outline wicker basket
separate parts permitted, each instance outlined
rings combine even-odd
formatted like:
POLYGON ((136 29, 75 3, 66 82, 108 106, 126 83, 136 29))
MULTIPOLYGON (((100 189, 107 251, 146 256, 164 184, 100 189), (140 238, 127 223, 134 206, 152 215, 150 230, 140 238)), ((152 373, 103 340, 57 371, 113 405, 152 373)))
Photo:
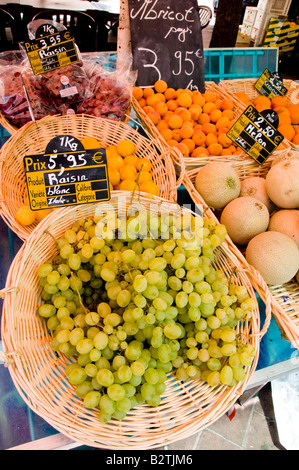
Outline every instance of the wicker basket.
MULTIPOLYGON (((183 159, 185 166, 185 170, 188 171, 206 165, 207 163, 215 161, 220 162, 229 162, 233 163, 237 162, 241 162, 247 165, 251 164, 256 166, 257 164, 251 157, 242 151, 242 153, 238 155, 214 156, 208 156, 201 158, 184 157, 183 159)), ((132 100, 132 105, 139 119, 142 123, 144 127, 155 139, 159 139, 165 146, 167 143, 156 127, 148 117, 139 104, 137 100, 133 97, 132 100)), ((235 118, 239 117, 246 108, 243 103, 225 90, 224 87, 220 87, 213 82, 206 82, 205 86, 207 91, 214 91, 220 94, 221 98, 228 98, 232 100, 234 104, 234 116, 235 118)), ((285 139, 273 153, 275 155, 280 154, 290 148, 290 144, 285 139)), ((182 171, 178 164, 180 162, 174 162, 178 175, 182 171)))
MULTIPOLYGON (((270 292, 272 313, 283 337, 284 336, 296 349, 299 349, 299 284, 294 280, 279 286, 266 286, 262 279, 263 287, 260 289, 261 276, 253 267, 248 265, 248 268, 252 274, 249 276, 254 287, 262 299, 267 291, 270 292)), ((189 194, 196 206, 202 207, 213 216, 216 217, 203 200, 194 186, 197 170, 185 172, 183 183, 189 194)), ((270 158, 261 167, 256 167, 241 165, 232 165, 237 172, 241 180, 247 177, 251 177, 256 176, 265 177, 270 169, 272 158, 270 158)), ((248 264, 245 259, 243 252, 227 237, 229 246, 231 250, 239 260, 242 263, 248 264)))
POLYGON ((131 139, 135 144, 137 156, 147 157, 152 163, 152 169, 153 179, 159 187, 161 197, 171 200, 176 200, 177 194, 177 187, 182 183, 180 178, 177 183, 173 160, 181 158, 179 154, 171 158, 171 150, 160 142, 142 136, 138 131, 123 123, 85 115, 74 115, 72 116, 53 116, 45 117, 37 123, 28 123, 22 128, 3 145, 0 154, 0 195, 1 215, 7 224, 22 240, 26 239, 36 225, 36 223, 26 227, 18 223, 15 218, 16 211, 23 201, 26 185, 23 159, 24 155, 36 154, 44 152, 47 144, 54 136, 65 134, 69 134, 79 139, 89 136, 93 136, 105 147, 118 142, 126 138, 131 139))
MULTIPOLYGON (((252 313, 252 319, 244 321, 237 329, 244 341, 256 347, 256 355, 251 366, 246 369, 246 377, 244 381, 231 387, 223 386, 211 387, 201 380, 178 382, 170 372, 167 379, 167 387, 159 406, 154 408, 143 404, 130 411, 126 418, 121 421, 112 420, 106 424, 100 424, 97 410, 86 409, 65 377, 64 368, 71 360, 62 354, 53 353, 50 344, 51 335, 35 311, 40 303, 38 267, 57 253, 55 242, 77 219, 92 217, 97 209, 108 210, 113 204, 116 210, 121 207, 122 214, 126 214, 131 203, 140 202, 147 211, 156 205, 162 213, 177 213, 178 205, 157 197, 140 197, 124 192, 114 192, 110 201, 106 203, 90 204, 57 209, 44 219, 31 234, 17 254, 10 267, 5 287, 0 294, 4 298, 1 334, 8 368, 16 388, 29 407, 56 429, 72 439, 86 445, 110 449, 145 449, 156 448, 187 437, 210 425, 231 408, 245 389, 256 367, 259 355, 259 344, 269 325, 271 315, 270 304, 266 302, 266 319, 262 329, 258 309, 252 313), (122 204, 118 205, 121 197, 122 204)), ((214 266, 224 271, 227 276, 231 276, 231 282, 246 286, 251 297, 256 297, 245 268, 224 242, 215 252, 214 266)), ((187 209, 182 209, 184 213, 192 213, 187 209)))
MULTIPOLYGON (((235 96, 236 93, 241 91, 246 93, 250 100, 253 100, 259 96, 260 94, 255 87, 256 79, 243 79, 241 80, 238 79, 234 80, 221 81, 218 86, 223 89, 237 100, 241 106, 242 102, 235 96)), ((299 103, 299 83, 292 80, 284 79, 283 84, 288 90, 285 96, 289 105, 299 103)), ((285 139, 290 147, 299 150, 299 146, 285 139)))

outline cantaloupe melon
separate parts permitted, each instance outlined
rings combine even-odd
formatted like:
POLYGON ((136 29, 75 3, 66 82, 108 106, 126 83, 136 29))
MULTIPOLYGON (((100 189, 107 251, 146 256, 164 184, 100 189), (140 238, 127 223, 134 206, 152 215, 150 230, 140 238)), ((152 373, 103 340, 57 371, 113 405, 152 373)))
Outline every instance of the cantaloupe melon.
POLYGON ((198 171, 195 182, 195 187, 209 207, 216 209, 221 209, 232 200, 239 196, 240 192, 241 183, 238 175, 234 168, 229 163, 219 162, 211 162, 200 168, 198 171))
POLYGON ((284 209, 276 212, 270 217, 270 220, 268 230, 275 231, 283 233, 287 235, 295 241, 299 248, 299 210, 291 209, 284 209))
POLYGON ((266 176, 266 190, 269 197, 279 208, 286 209, 294 209, 299 207, 299 160, 296 158, 291 158, 287 159, 283 159, 271 167, 266 176))
POLYGON ((288 236, 282 233, 273 231, 266 231, 254 237, 248 244, 245 255, 246 259, 255 269, 259 271, 267 284, 272 285, 280 285, 289 282, 296 274, 299 268, 299 250, 295 242, 288 236))
POLYGON ((245 245, 256 235, 267 230, 269 222, 269 212, 265 205, 256 199, 249 196, 244 196, 235 199, 228 204, 223 210, 219 221, 226 226, 227 232, 233 242, 239 245, 245 245))
POLYGON ((258 200, 262 202, 267 208, 271 212, 274 208, 274 204, 270 199, 267 193, 266 188, 266 182, 265 178, 257 176, 251 176, 253 177, 248 177, 241 181, 241 187, 240 196, 248 196, 253 197, 258 200))

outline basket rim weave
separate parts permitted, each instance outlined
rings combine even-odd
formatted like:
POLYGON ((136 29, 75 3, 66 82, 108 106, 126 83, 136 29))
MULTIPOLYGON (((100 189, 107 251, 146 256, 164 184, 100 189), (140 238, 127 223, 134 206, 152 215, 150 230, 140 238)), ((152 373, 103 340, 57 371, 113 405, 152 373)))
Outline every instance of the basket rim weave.
MULTIPOLYGON (((167 387, 160 405, 156 408, 152 408, 147 405, 140 405, 130 413, 123 421, 101 424, 98 420, 95 412, 84 408, 80 399, 74 396, 71 385, 66 382, 63 370, 66 360, 52 353, 49 344, 49 337, 36 313, 38 294, 38 278, 36 269, 44 260, 48 259, 52 249, 49 245, 54 245, 53 236, 57 239, 76 219, 93 215, 98 206, 104 207, 104 203, 59 208, 45 218, 34 230, 20 249, 12 263, 7 277, 5 289, 0 293, 4 300, 1 330, 8 369, 19 393, 30 408, 58 430, 73 440, 96 447, 112 449, 146 449, 155 448, 189 436, 210 425, 230 408, 245 389, 257 365, 260 341, 268 326, 260 327, 259 308, 254 311, 251 319, 243 324, 240 331, 255 347, 256 353, 252 366, 247 370, 244 382, 231 386, 210 387, 202 381, 187 381, 180 383, 172 378, 171 373, 168 374, 167 387)), ((227 272, 237 268, 232 277, 233 282, 241 283, 246 286, 251 296, 256 297, 249 275, 247 267, 241 264, 225 241, 217 250, 217 262, 227 272)), ((169 213, 179 206, 175 203, 156 197, 143 197, 119 192, 112 195, 114 202, 120 197, 130 201, 141 201, 146 205, 154 204, 169 213)), ((267 307, 267 319, 270 311, 267 307)))
MULTIPOLYGON (((231 162, 229 163, 241 162, 246 165, 252 163, 257 165, 253 158, 244 152, 238 155, 212 156, 207 156, 204 158, 184 157, 179 150, 178 153, 181 153, 182 159, 179 161, 174 162, 176 170, 179 175, 182 172, 191 170, 215 161, 220 162, 231 162), (181 171, 180 164, 183 159, 185 167, 181 171)), ((169 146, 164 138, 156 127, 151 121, 141 107, 135 97, 132 97, 132 106, 136 114, 143 125, 154 138, 161 141, 164 145, 169 146)), ((246 107, 240 100, 226 90, 225 87, 219 85, 212 81, 205 82, 206 91, 216 91, 224 98, 228 98, 232 100, 234 104, 234 112, 237 117, 245 111, 246 107)), ((290 144, 285 138, 273 153, 273 155, 278 155, 284 152, 290 148, 290 144)))
MULTIPOLYGON (((241 263, 246 263, 251 273, 251 279, 256 290, 264 301, 267 295, 267 303, 269 300, 271 307, 272 315, 275 319, 277 324, 281 330, 281 334, 297 349, 299 349, 299 306, 298 302, 299 294, 299 285, 293 280, 283 285, 277 286, 268 286, 258 271, 247 262, 243 253, 232 241, 228 236, 229 247, 241 263)), ((197 170, 186 171, 183 183, 195 205, 200 205, 204 207, 218 220, 213 211, 209 208, 195 188, 194 183, 197 174, 197 170)), ((232 165, 238 174, 241 180, 250 176, 256 176, 265 177, 271 166, 273 158, 269 158, 262 167, 256 168, 250 166, 246 167, 238 165, 232 165)), ((286 155, 292 154, 294 151, 288 151, 286 155)))
POLYGON ((25 240, 32 231, 37 222, 29 226, 22 226, 15 218, 16 211, 23 201, 23 196, 26 186, 25 174, 23 164, 23 158, 26 154, 43 152, 49 140, 57 135, 67 133, 79 138, 89 135, 96 137, 107 145, 117 143, 123 138, 131 138, 136 145, 136 152, 138 156, 143 156, 151 158, 153 179, 158 186, 162 197, 175 201, 177 197, 177 189, 181 184, 183 173, 177 181, 173 160, 181 158, 178 154, 171 156, 174 152, 157 140, 144 136, 136 129, 122 122, 117 122, 104 118, 98 118, 93 116, 76 114, 71 116, 48 116, 36 122, 29 122, 6 141, 0 150, 0 214, 10 228, 18 235, 21 240, 25 240))

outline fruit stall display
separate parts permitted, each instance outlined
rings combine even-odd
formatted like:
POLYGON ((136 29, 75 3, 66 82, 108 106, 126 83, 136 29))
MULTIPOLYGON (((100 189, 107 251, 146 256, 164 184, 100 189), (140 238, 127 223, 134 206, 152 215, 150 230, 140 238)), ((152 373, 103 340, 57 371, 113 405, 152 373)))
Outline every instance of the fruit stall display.
POLYGON ((298 297, 299 293, 299 190, 298 184, 299 179, 299 156, 297 150, 291 150, 279 156, 271 157, 262 165, 253 169, 231 163, 213 162, 199 169, 185 172, 184 184, 195 204, 212 212, 217 219, 226 226, 232 249, 236 256, 244 259, 260 273, 267 284, 271 293, 272 312, 283 335, 298 349, 299 332, 298 297))
POLYGON ((258 111, 262 111, 264 109, 274 109, 278 114, 279 119, 278 128, 279 132, 281 132, 292 148, 299 150, 299 86, 297 82, 290 80, 283 80, 283 84, 288 90, 284 96, 276 96, 272 98, 269 98, 259 93, 255 86, 256 80, 249 79, 241 80, 220 81, 219 87, 223 89, 246 106, 252 103, 258 111))
MULTIPOLYGON (((186 170, 192 170, 212 161, 239 162, 244 165, 253 167, 257 164, 226 135, 230 128, 246 108, 244 103, 213 82, 206 82, 206 93, 201 93, 197 90, 172 89, 161 79, 149 88, 134 87, 132 94, 132 105, 143 126, 156 138, 161 140, 166 145, 179 149, 183 156, 186 170)), ((273 153, 277 155, 291 147, 285 138, 273 153)), ((180 168, 176 167, 178 173, 180 168)))
MULTIPOLYGON (((107 162, 110 185, 110 190, 130 190, 137 189, 143 192, 159 196, 171 200, 177 200, 177 188, 181 183, 181 177, 177 181, 173 162, 182 160, 181 154, 165 146, 159 141, 145 137, 137 130, 122 122, 118 122, 105 118, 77 114, 70 116, 50 116, 43 118, 36 124, 31 122, 24 125, 5 143, 1 149, 0 190, 1 198, 1 215, 7 224, 22 240, 26 239, 42 218, 46 216, 52 209, 36 211, 32 211, 29 206, 23 159, 25 155, 31 155, 43 153, 49 141, 54 137, 65 134, 69 134, 78 139, 88 148, 106 148, 107 162)), ((185 166, 181 161, 180 166, 185 166)))
MULTIPOLYGON (((5 287, 0 293, 3 298, 2 337, 7 365, 16 388, 27 404, 56 429, 72 439, 90 446, 112 449, 143 449, 156 448, 186 437, 208 426, 229 410, 244 391, 257 365, 260 341, 267 330, 271 317, 270 294, 265 284, 265 324, 261 325, 257 299, 246 264, 230 250, 225 226, 209 213, 200 215, 160 197, 123 191, 112 191, 110 201, 58 208, 41 221, 20 248, 9 269, 5 287)), ((264 283, 262 278, 256 281, 262 288, 264 283)))

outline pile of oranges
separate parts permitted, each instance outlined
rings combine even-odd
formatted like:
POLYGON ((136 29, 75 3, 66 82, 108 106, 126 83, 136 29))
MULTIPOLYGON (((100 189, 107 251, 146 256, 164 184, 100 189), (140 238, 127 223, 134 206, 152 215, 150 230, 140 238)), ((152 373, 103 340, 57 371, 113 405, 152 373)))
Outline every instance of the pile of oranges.
POLYGON ((271 99, 262 95, 257 96, 255 99, 251 100, 245 92, 240 91, 234 95, 238 98, 247 106, 251 104, 260 112, 266 109, 272 109, 276 111, 279 119, 278 130, 284 137, 295 145, 299 145, 299 127, 295 127, 299 125, 299 104, 293 104, 289 105, 287 98, 284 96, 276 96, 271 99))
MULTIPOLYGON (((107 161, 110 190, 140 191, 154 195, 159 195, 159 189, 157 185, 154 181, 151 173, 152 165, 150 159, 138 157, 136 154, 135 144, 128 139, 123 139, 116 145, 111 145, 106 148, 107 161)), ((97 140, 92 137, 87 137, 81 141, 86 149, 100 148, 101 144, 97 140)))
POLYGON ((228 131, 235 121, 235 108, 233 100, 226 97, 221 99, 220 92, 209 90, 204 93, 195 90, 170 88, 164 80, 157 80, 152 88, 133 87, 133 95, 139 105, 157 129, 168 145, 179 148, 184 157, 204 158, 208 156, 237 155, 243 152, 226 135, 228 131))

